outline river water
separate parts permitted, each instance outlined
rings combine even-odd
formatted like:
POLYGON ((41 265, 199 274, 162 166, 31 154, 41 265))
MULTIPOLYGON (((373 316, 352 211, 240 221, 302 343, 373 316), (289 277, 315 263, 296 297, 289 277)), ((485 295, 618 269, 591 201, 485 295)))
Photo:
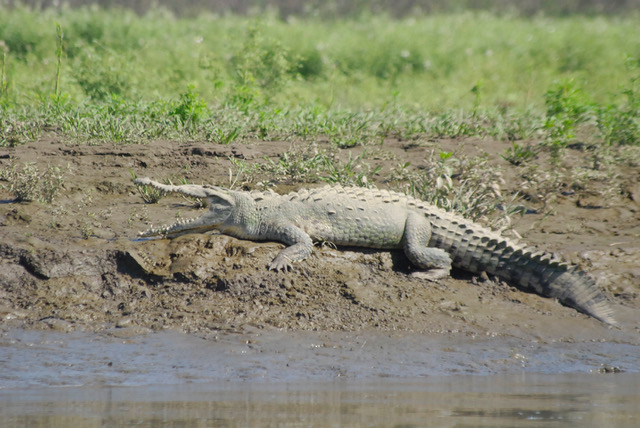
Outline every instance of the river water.
POLYGON ((141 334, 126 328, 99 333, 16 330, 4 331, 0 337, 0 427, 80 427, 129 426, 144 427, 365 426, 500 427, 525 426, 640 427, 640 346, 610 342, 564 342, 544 343, 508 337, 426 336, 413 333, 333 333, 248 330, 195 336, 171 331, 141 334))

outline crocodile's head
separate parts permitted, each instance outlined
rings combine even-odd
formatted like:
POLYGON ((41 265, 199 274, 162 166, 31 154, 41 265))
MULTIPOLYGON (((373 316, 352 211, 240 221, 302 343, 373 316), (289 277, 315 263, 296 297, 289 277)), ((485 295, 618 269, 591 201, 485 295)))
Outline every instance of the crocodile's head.
POLYGON ((140 237, 147 237, 162 236, 171 238, 185 234, 192 233, 200 233, 218 229, 219 226, 227 220, 234 210, 236 206, 236 201, 231 191, 222 188, 210 186, 200 187, 204 194, 194 195, 195 196, 204 198, 208 201, 209 209, 206 213, 197 218, 191 219, 182 219, 172 224, 155 228, 151 228, 139 234, 140 237))

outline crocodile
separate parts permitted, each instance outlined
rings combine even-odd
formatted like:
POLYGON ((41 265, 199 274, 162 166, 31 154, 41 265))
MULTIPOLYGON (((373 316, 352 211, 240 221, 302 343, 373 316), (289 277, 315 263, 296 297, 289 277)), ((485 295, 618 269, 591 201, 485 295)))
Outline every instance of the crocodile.
POLYGON ((550 254, 529 248, 459 215, 441 209, 421 200, 393 191, 352 187, 331 186, 279 195, 272 191, 260 192, 235 191, 216 186, 187 184, 183 185, 162 184, 147 178, 138 178, 133 182, 139 186, 147 185, 167 193, 178 193, 189 197, 207 199, 210 209, 198 218, 180 220, 173 224, 140 232, 140 237, 174 237, 187 233, 198 233, 215 230, 240 239, 259 241, 279 241, 287 246, 266 266, 271 270, 290 270, 294 262, 302 261, 312 253, 314 242, 328 242, 338 246, 350 246, 380 249, 402 249, 411 263, 420 269, 422 275, 433 281, 448 276, 452 266, 477 274, 485 273, 499 278, 524 291, 556 299, 562 304, 610 325, 616 325, 611 306, 592 278, 583 271, 550 254))

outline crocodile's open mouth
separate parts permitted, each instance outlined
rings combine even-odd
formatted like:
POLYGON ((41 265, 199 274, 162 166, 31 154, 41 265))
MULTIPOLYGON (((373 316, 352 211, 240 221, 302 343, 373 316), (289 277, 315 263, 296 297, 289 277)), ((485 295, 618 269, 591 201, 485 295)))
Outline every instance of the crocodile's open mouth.
POLYGON ((181 219, 172 224, 155 228, 153 227, 145 231, 139 233, 138 238, 152 238, 156 237, 173 238, 186 234, 193 233, 200 233, 212 231, 216 229, 211 225, 206 225, 201 222, 202 217, 196 217, 198 218, 186 219, 181 219))

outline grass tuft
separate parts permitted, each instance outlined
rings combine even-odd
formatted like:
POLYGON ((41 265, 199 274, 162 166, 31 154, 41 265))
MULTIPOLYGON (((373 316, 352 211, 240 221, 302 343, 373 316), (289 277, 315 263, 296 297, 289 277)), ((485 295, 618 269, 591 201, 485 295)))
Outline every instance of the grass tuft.
POLYGON ((45 203, 52 203, 55 198, 59 193, 64 183, 64 172, 58 166, 49 166, 45 171, 41 171, 35 163, 24 163, 21 168, 13 163, 0 171, 0 180, 8 182, 8 184, 1 186, 10 192, 15 198, 15 202, 26 202, 39 201, 45 203))

